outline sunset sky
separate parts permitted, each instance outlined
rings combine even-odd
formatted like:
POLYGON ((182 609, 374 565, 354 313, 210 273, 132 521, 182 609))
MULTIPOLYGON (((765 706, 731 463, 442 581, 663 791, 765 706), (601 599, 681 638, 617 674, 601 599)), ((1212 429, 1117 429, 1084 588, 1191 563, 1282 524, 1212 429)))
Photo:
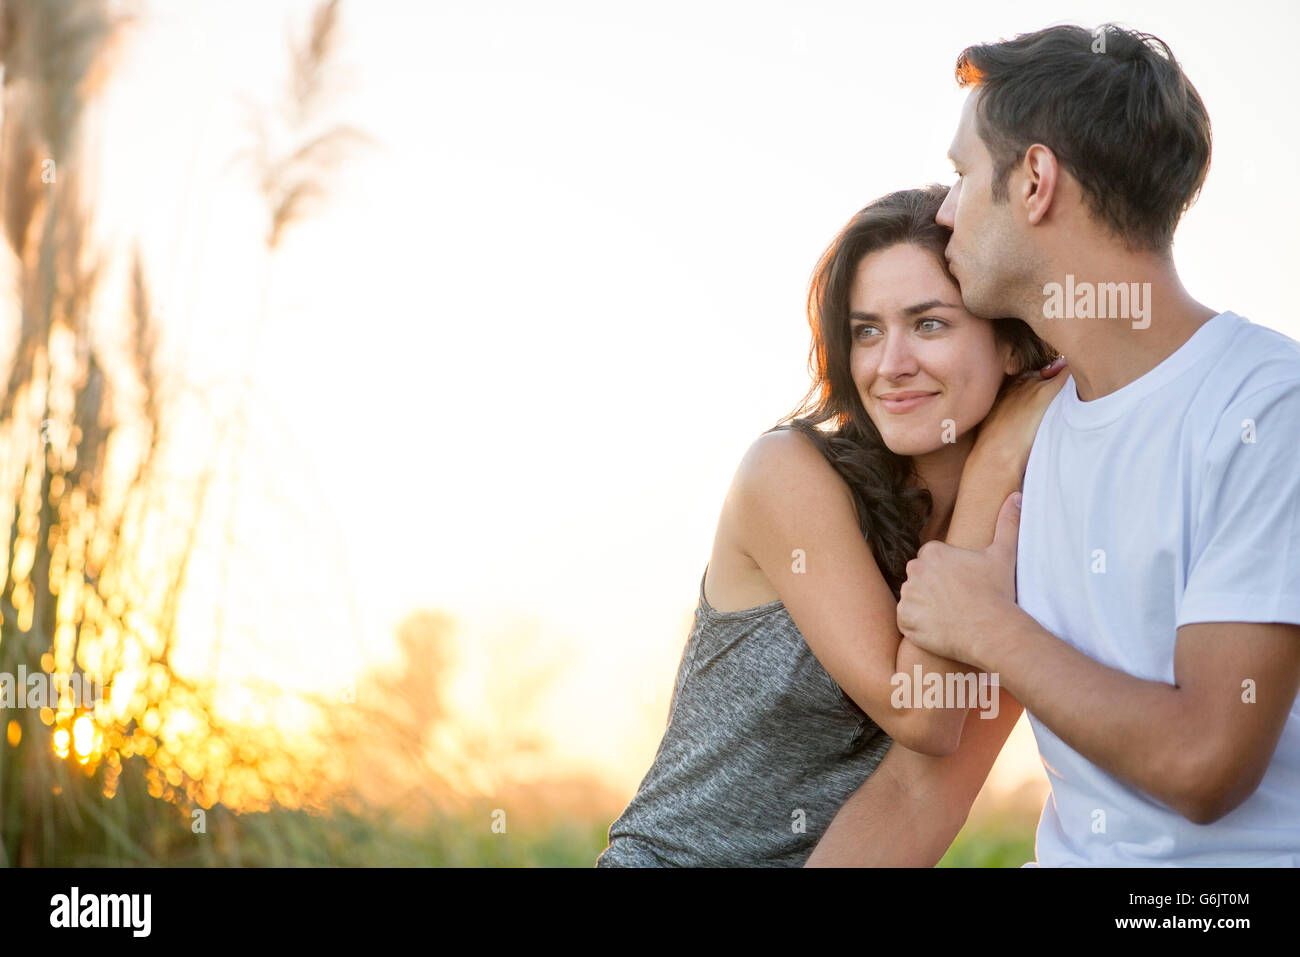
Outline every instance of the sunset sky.
MULTIPOLYGON (((483 719, 478 692, 513 640, 508 666, 562 668, 538 716, 564 762, 596 769, 629 794, 653 756, 724 493, 746 446, 807 391, 806 285, 817 257, 852 213, 888 190, 953 179, 945 154, 964 98, 951 73, 962 47, 1060 22, 1120 22, 1166 39, 1203 96, 1215 129, 1209 183, 1177 234, 1176 262, 1197 299, 1300 338, 1290 285, 1297 263, 1293 46, 1300 15, 1292 4, 1234 4, 1231 17, 1188 16, 1185 3, 924 4, 796 3, 344 2, 339 60, 347 73, 332 112, 373 138, 343 166, 319 212, 291 232, 274 265, 268 316, 252 363, 247 349, 264 267, 261 213, 249 172, 230 163, 246 139, 241 100, 274 101, 286 75, 285 30, 302 30, 314 3, 242 0, 218 5, 158 2, 142 8, 93 123, 99 231, 116 257, 140 239, 158 290, 169 359, 185 380, 224 395, 240 375, 252 378, 251 454, 241 476, 249 500, 240 566, 225 591, 210 573, 195 593, 226 597, 239 637, 221 648, 222 675, 260 674, 289 687, 338 688, 366 663, 389 657, 392 628, 414 608, 444 609, 459 620, 460 704, 466 720, 483 719)), ((1029 735, 1022 736, 1003 774, 1041 774, 1029 735)), ((203 622, 194 622, 193 668, 210 661, 203 622)))

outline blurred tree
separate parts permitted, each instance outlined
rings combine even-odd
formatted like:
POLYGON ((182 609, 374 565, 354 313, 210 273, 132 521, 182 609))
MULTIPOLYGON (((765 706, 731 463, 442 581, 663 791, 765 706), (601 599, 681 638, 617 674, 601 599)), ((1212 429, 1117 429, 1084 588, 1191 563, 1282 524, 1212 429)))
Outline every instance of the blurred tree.
MULTIPOLYGON (((231 727, 216 718, 213 683, 188 681, 172 665, 179 606, 215 469, 210 466, 187 497, 180 521, 164 506, 170 494, 158 465, 169 442, 166 393, 157 358, 158 333, 146 270, 138 251, 129 265, 129 296, 124 308, 100 301, 106 261, 93 246, 79 152, 83 115, 108 74, 112 53, 128 22, 109 0, 10 0, 3 6, 0 41, 0 197, 19 333, 0 392, 0 508, 5 564, 0 600, 0 674, 58 677, 103 676, 106 694, 100 701, 77 700, 66 692, 43 708, 12 708, 0 713, 0 864, 44 865, 77 862, 149 862, 162 858, 179 822, 188 836, 189 819, 169 803, 210 808, 218 802, 243 810, 298 804, 327 781, 312 755, 289 753, 273 727, 231 727)), ((322 189, 321 180, 350 132, 316 132, 262 169, 260 187, 270 207, 269 253, 322 189)), ((288 115, 300 126, 321 101, 337 24, 338 0, 327 0, 316 13, 306 42, 294 46, 288 115)))

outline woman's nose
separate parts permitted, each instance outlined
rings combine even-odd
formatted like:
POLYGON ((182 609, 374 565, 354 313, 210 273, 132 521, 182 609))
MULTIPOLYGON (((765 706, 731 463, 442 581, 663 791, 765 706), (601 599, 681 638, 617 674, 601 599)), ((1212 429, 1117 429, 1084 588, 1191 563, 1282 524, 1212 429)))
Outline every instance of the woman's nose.
POLYGON ((881 345, 880 362, 877 371, 879 375, 890 378, 914 374, 919 367, 907 333, 887 332, 881 345))

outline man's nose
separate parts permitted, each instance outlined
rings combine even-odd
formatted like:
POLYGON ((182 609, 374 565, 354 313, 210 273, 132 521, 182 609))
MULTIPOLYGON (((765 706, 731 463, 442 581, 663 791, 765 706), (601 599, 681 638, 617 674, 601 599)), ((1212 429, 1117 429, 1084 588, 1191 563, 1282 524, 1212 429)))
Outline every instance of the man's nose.
POLYGON ((936 222, 941 225, 951 229, 954 227, 954 221, 952 213, 955 206, 955 199, 958 186, 954 186, 949 191, 936 215, 936 222))

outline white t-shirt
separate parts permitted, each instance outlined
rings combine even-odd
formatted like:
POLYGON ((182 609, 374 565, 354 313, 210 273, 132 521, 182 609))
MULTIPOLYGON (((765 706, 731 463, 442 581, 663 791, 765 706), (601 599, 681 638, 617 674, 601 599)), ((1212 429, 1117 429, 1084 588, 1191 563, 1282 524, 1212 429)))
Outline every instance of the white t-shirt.
MULTIPOLYGON (((1045 413, 1027 464, 1018 551, 1017 602, 1048 631, 1096 660, 1135 676, 1173 684, 1176 629, 1187 623, 1224 621, 1300 623, 1300 344, 1228 311, 1208 320, 1180 349, 1140 378, 1107 396, 1083 403, 1069 380, 1045 413)), ((1300 704, 1294 703, 1269 767, 1255 794, 1211 825, 1198 825, 1091 763, 1030 714, 1030 720, 1051 786, 1037 830, 1036 855, 1041 866, 1300 866, 1300 704)))

